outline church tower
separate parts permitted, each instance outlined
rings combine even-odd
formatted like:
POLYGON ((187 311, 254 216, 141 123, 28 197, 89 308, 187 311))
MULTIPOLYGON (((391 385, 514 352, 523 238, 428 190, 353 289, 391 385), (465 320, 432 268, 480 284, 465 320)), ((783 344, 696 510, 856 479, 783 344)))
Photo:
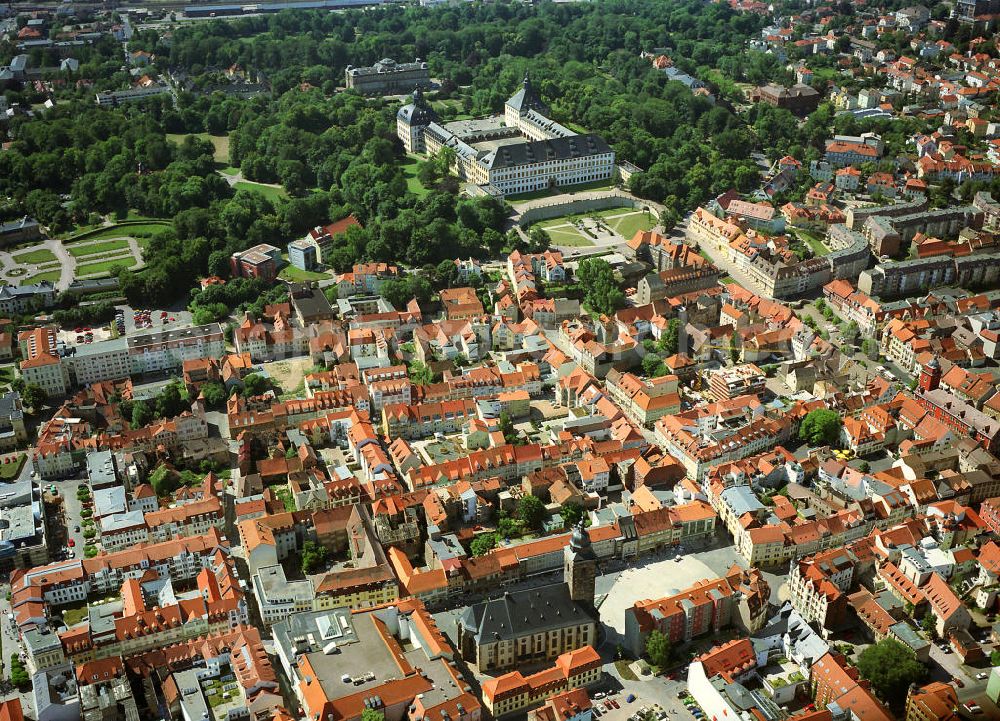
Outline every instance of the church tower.
POLYGON ((577 602, 585 604, 592 608, 594 604, 595 594, 596 557, 592 549, 588 532, 582 521, 574 528, 570 542, 564 549, 564 581, 569 589, 571 599, 577 602))

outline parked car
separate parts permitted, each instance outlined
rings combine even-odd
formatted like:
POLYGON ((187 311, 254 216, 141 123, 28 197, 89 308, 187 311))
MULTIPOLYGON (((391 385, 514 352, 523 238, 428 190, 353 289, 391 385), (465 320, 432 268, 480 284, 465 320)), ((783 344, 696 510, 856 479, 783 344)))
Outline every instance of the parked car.
POLYGON ((964 708, 971 714, 982 714, 983 710, 981 706, 974 702, 969 702, 964 704, 964 708))
POLYGON ((955 685, 959 688, 964 688, 964 683, 961 679, 957 678, 953 678, 953 681, 955 685))
POLYGON ((981 672, 976 674, 976 679, 979 680, 984 680, 988 678, 989 674, 988 672, 981 672))

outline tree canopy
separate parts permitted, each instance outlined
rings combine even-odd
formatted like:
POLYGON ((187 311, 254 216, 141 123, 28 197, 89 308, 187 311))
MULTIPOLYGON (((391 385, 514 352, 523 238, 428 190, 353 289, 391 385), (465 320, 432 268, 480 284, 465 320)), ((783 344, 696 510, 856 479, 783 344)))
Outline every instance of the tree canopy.
POLYGON ((799 437, 811 445, 833 445, 837 443, 842 425, 841 415, 835 411, 827 409, 816 409, 809 412, 802 421, 799 430, 799 437))
POLYGON ((517 512, 517 517, 527 528, 534 529, 540 529, 547 515, 545 507, 542 501, 537 496, 531 495, 525 495, 518 501, 517 512))
POLYGON ((916 658, 913 651, 894 639, 888 638, 864 649, 858 658, 857 667, 862 677, 870 681, 873 688, 880 697, 888 701, 894 701, 905 698, 909 684, 921 681, 926 676, 927 670, 916 658))

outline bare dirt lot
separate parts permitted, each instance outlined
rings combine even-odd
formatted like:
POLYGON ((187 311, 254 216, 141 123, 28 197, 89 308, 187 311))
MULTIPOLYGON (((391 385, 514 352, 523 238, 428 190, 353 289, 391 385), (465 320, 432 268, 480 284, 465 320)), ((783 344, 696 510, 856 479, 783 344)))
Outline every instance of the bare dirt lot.
POLYGON ((311 359, 307 357, 280 360, 262 364, 263 369, 274 382, 282 388, 283 392, 290 393, 299 389, 304 383, 304 376, 307 370, 313 367, 311 359))

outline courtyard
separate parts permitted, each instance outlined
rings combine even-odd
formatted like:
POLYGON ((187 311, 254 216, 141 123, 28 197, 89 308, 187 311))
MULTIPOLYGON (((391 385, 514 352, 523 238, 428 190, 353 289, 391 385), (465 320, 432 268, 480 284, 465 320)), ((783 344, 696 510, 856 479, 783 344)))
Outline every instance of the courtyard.
POLYGON ((617 245, 630 239, 637 231, 650 229, 656 225, 656 218, 647 210, 639 210, 627 208, 614 208, 577 215, 564 216, 542 221, 537 224, 550 235, 553 245, 560 248, 571 247, 584 247, 617 245))

